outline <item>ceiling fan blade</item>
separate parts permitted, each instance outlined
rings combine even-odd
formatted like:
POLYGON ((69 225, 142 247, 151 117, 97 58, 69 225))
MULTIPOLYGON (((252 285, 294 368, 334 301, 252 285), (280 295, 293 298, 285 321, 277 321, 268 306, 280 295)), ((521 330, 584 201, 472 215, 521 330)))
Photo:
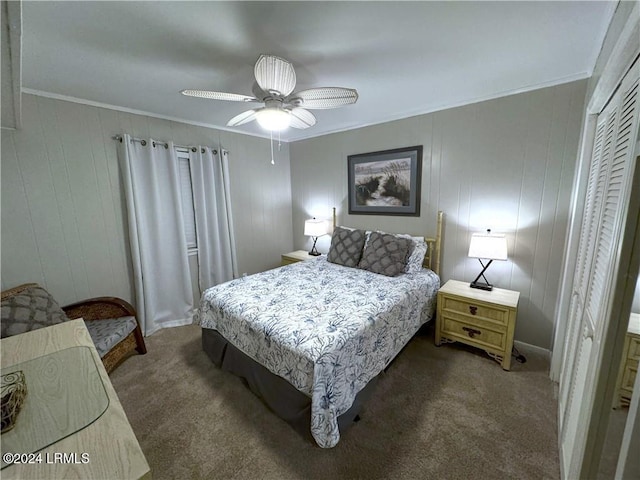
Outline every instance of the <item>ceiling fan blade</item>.
POLYGON ((231 127, 236 126, 242 125, 256 119, 256 115, 259 110, 262 110, 262 108, 258 109, 254 109, 243 112, 229 120, 226 125, 231 127))
POLYGON ((355 103, 358 99, 358 94, 355 89, 351 89, 339 87, 324 87, 305 90, 292 94, 284 100, 296 106, 311 109, 328 109, 335 108, 355 103))
POLYGON ((293 108, 290 112, 290 126, 294 128, 301 129, 305 129, 310 127, 316 124, 316 119, 314 115, 310 112, 302 108, 293 108))
POLYGON ((294 69, 291 63, 279 57, 271 55, 261 55, 257 61, 254 68, 254 72, 256 80, 260 88, 265 91, 274 93, 284 97, 290 94, 295 87, 296 81, 296 77, 294 69))
POLYGON ((238 94, 221 92, 201 90, 184 90, 180 92, 180 93, 186 96, 190 96, 194 97, 210 99, 215 100, 236 101, 247 102, 255 102, 259 101, 257 98, 250 96, 238 94))
POLYGON ((270 97, 271 97, 271 93, 263 91, 257 83, 258 82, 254 82, 252 88, 252 92, 255 98, 256 98, 260 101, 266 101, 264 100, 270 97))

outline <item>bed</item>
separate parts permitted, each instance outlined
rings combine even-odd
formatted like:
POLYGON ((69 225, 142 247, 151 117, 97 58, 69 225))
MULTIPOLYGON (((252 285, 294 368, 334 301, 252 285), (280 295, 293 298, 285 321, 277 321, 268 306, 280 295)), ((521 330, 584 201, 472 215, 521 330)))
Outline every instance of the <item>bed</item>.
MULTIPOLYGON (((339 237, 358 237, 360 230, 335 227, 330 253, 312 260, 295 263, 212 287, 203 293, 196 321, 202 328, 203 348, 214 364, 245 379, 249 387, 277 414, 304 435, 311 436, 320 447, 331 448, 338 443, 341 431, 347 428, 357 416, 362 405, 372 393, 378 377, 414 335, 434 315, 436 294, 440 284, 437 273, 439 269, 442 216, 441 211, 438 216, 436 237, 424 237, 426 253, 418 251, 421 238, 366 232, 358 263, 353 265, 337 256, 339 237), (371 251, 383 236, 388 250, 382 257, 385 264, 396 255, 395 246, 400 244, 397 259, 404 255, 406 264, 399 275, 378 274, 374 265, 367 269, 366 258, 372 258, 371 251), (421 258, 417 268, 410 268, 410 256, 415 266, 416 254, 421 258)), ((349 248, 356 252, 359 246, 349 243, 349 248)))

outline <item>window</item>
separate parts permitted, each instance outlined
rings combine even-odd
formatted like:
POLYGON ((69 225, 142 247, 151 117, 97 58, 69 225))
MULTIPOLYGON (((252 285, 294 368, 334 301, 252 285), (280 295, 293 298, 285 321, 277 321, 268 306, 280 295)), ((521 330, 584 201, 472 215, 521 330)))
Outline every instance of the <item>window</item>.
POLYGON ((181 149, 177 149, 176 152, 178 160, 180 188, 185 237, 186 237, 187 247, 190 252, 197 249, 197 243, 194 208, 192 184, 191 179, 190 161, 189 160, 188 151, 181 149))

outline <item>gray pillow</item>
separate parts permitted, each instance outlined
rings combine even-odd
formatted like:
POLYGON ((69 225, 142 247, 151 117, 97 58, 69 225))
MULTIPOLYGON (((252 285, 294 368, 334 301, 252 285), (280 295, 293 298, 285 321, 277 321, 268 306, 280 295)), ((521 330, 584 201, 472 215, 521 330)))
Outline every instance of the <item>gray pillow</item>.
POLYGON ((392 277, 396 276, 404 272, 409 254, 412 241, 410 239, 400 238, 394 235, 377 232, 371 232, 368 243, 365 248, 360 261, 358 267, 372 272, 392 277))
POLYGON ((330 248, 327 259, 330 262, 349 267, 356 267, 360 260, 365 240, 365 231, 357 229, 353 230, 340 227, 336 227, 333 233, 330 248))
POLYGON ((60 323, 69 320, 65 313, 59 305, 47 291, 41 287, 37 286, 33 286, 25 289, 1 302, 1 338, 15 335, 60 323))

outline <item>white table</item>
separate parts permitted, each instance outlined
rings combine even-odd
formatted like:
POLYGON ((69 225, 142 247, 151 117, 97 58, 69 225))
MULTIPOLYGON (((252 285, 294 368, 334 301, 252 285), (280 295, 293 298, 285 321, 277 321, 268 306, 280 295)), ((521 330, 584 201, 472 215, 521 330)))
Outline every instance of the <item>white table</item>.
MULTIPOLYGON (((102 403, 97 408, 105 412, 91 424, 43 449, 31 456, 29 464, 14 464, 3 468, 0 474, 3 480, 17 478, 24 479, 47 478, 51 479, 68 478, 97 479, 130 479, 151 478, 149 466, 82 319, 77 319, 0 340, 2 369, 74 347, 88 347, 96 366, 90 365, 94 381, 96 368, 109 403, 105 411, 102 403)), ((60 392, 52 392, 52 399, 59 395, 86 395, 87 402, 104 402, 104 395, 90 395, 84 385, 82 375, 75 374, 66 379, 60 392)), ((29 422, 19 417, 29 413, 25 408, 19 415, 14 431, 18 429, 22 421, 23 428, 33 428, 29 422)), ((74 413, 65 411, 65 416, 74 413)), ((33 432, 34 437, 41 432, 33 432)), ((30 407, 33 411, 33 399, 30 407)), ((10 435, 12 431, 2 435, 10 435)))

